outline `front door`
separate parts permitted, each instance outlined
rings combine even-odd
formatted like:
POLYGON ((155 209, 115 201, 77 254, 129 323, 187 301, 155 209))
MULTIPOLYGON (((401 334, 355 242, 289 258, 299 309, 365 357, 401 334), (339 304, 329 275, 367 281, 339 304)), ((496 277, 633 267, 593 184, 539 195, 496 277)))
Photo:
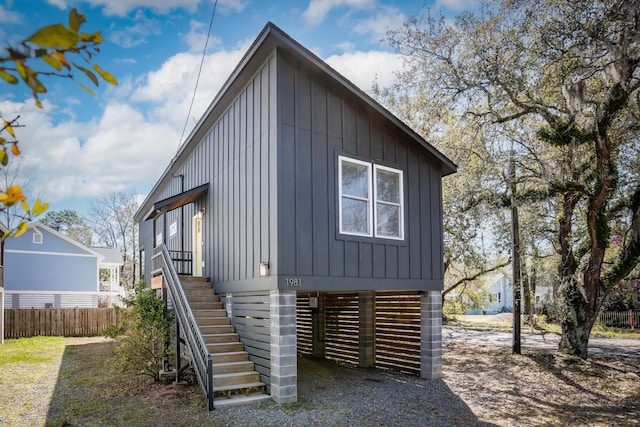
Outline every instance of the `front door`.
POLYGON ((202 276, 203 274, 202 243, 203 245, 202 236, 202 220, 201 213, 193 217, 193 228, 192 226, 193 234, 193 240, 192 238, 193 246, 193 276, 202 276))

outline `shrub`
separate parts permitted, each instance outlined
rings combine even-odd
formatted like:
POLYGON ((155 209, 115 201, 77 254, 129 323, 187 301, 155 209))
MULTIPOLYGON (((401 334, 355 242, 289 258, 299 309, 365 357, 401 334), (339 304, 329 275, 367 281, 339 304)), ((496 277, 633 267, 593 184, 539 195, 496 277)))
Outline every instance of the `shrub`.
POLYGON ((170 352, 166 343, 168 339, 173 321, 172 313, 167 312, 163 298, 152 289, 147 288, 145 282, 141 281, 136 286, 133 292, 125 301, 126 306, 132 309, 125 316, 125 328, 124 333, 120 338, 120 344, 117 351, 123 370, 152 377, 155 381, 159 381, 163 362, 170 352))

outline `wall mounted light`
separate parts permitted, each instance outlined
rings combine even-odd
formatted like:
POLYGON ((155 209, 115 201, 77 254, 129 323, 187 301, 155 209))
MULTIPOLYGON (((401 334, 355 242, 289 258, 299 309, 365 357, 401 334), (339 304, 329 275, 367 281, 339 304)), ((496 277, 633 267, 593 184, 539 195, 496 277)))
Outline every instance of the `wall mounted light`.
POLYGON ((264 277, 269 275, 269 264, 270 263, 262 261, 264 262, 260 262, 259 267, 259 273, 260 277, 264 277))

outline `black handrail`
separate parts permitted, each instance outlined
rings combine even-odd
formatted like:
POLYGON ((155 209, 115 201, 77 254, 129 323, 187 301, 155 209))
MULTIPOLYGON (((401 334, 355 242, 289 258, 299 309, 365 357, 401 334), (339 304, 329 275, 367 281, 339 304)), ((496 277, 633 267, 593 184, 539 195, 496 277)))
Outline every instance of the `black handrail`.
POLYGON ((154 258, 159 257, 161 260, 162 271, 166 281, 168 290, 173 302, 176 315, 176 320, 179 322, 180 330, 184 332, 184 337, 192 355, 192 361, 195 372, 204 393, 207 398, 209 411, 214 410, 213 375, 212 360, 203 337, 197 324, 192 310, 186 296, 168 250, 164 244, 154 249, 161 250, 152 257, 154 258))
POLYGON ((179 275, 192 275, 193 270, 192 265, 193 262, 192 257, 192 251, 186 251, 170 250, 169 253, 176 269, 179 275))

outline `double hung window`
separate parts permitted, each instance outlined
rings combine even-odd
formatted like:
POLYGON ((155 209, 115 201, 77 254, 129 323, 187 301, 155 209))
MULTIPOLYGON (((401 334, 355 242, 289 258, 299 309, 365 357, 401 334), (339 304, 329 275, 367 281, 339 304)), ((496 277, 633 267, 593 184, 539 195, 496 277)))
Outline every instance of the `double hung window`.
POLYGON ((350 158, 339 156, 339 211, 340 233, 344 234, 402 240, 404 236, 403 211, 403 171, 350 158))

